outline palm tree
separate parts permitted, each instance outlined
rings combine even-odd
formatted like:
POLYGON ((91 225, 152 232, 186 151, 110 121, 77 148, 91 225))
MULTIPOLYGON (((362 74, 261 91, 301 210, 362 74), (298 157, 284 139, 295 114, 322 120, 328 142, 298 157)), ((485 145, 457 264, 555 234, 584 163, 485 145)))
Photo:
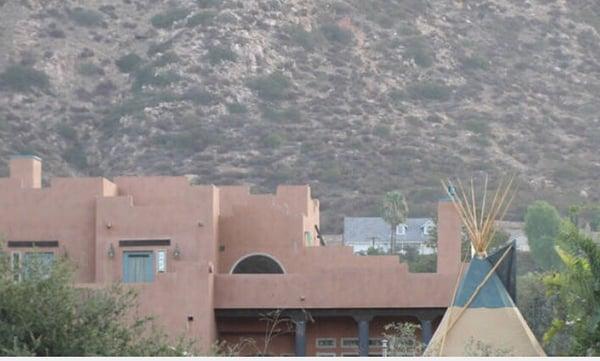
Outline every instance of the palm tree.
POLYGON ((408 211, 408 207, 404 195, 399 191, 392 191, 385 194, 382 203, 382 217, 391 227, 390 250, 393 255, 396 251, 396 242, 397 226, 405 222, 405 218, 408 211))
POLYGON ((561 269, 557 272, 547 275, 544 280, 549 296, 558 296, 560 301, 555 310, 555 318, 543 339, 547 342, 559 334, 571 336, 570 354, 585 356, 600 356, 600 246, 584 234, 572 222, 564 221, 561 226, 556 249, 562 263, 561 269))

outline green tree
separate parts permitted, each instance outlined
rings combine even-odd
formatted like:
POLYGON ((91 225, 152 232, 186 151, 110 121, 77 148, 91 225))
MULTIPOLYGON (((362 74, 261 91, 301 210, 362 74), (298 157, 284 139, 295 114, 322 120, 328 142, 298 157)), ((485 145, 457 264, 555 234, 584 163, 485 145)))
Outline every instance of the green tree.
POLYGON ((139 318, 134 313, 137 302, 135 290, 117 284, 103 289, 82 289, 74 286, 74 268, 67 259, 59 259, 49 265, 34 258, 23 270, 11 266, 8 255, 0 253, 0 326, 0 356, 181 356, 190 354, 192 343, 182 338, 175 342, 170 342, 166 335, 154 325, 151 318, 139 318))
POLYGON ((382 218, 391 226, 390 251, 392 254, 396 254, 396 233, 397 227, 405 221, 406 215, 408 212, 408 207, 404 195, 399 191, 392 191, 385 194, 381 207, 382 218))
POLYGON ((600 356, 600 247, 593 240, 581 233, 575 225, 565 220, 561 226, 557 242, 556 251, 563 266, 559 272, 548 275, 543 280, 549 291, 549 295, 558 297, 560 301, 554 309, 554 319, 543 340, 547 342, 552 340, 559 335, 571 335, 570 355, 587 356, 600 356))
MULTIPOLYGON (((549 297, 544 282, 544 274, 532 272, 517 277, 517 297, 516 304, 534 334, 538 340, 542 340, 546 331, 551 326, 553 319, 553 310, 558 304, 558 300, 556 296, 549 297)), ((543 345, 545 352, 549 355, 568 355, 569 335, 560 335, 543 345)), ((519 259, 518 263, 523 262, 519 259)))
POLYGON ((544 201, 536 201, 527 208, 525 219, 525 230, 528 240, 531 254, 536 262, 542 269, 547 270, 553 269, 560 263, 554 247, 560 226, 561 218, 556 208, 544 201))

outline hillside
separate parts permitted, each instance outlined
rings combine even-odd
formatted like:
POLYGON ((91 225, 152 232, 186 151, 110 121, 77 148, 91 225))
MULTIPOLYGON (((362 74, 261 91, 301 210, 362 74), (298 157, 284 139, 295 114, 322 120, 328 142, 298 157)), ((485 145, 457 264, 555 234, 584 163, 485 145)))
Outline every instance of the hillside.
POLYGON ((124 0, 120 1, 0 0, 0 160, 16 152, 37 154, 44 158, 45 176, 86 176, 131 174, 192 175, 196 183, 251 184, 258 191, 272 191, 278 183, 309 183, 321 203, 323 229, 329 233, 341 230, 343 215, 373 215, 379 198, 386 191, 399 188, 407 194, 412 216, 429 215, 442 192, 439 179, 454 175, 466 176, 488 172, 492 177, 514 172, 520 176, 520 194, 510 216, 517 219, 531 199, 545 198, 563 207, 575 202, 598 202, 600 167, 598 152, 600 109, 600 3, 594 0, 492 0, 486 1, 422 0, 124 0))

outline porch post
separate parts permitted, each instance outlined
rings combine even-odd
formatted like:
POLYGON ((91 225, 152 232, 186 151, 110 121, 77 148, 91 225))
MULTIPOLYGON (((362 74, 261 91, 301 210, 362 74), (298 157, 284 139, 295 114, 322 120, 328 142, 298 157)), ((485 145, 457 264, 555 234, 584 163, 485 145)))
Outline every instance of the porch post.
POLYGON ((425 319, 421 318, 420 321, 421 325, 422 341, 426 346, 430 341, 433 333, 432 328, 432 320, 428 319, 425 319))
POLYGON ((294 319, 295 329, 295 356, 306 356, 306 321, 304 317, 300 318, 294 319))
POLYGON ((354 318, 358 325, 358 342, 359 356, 368 356, 369 350, 369 324, 373 316, 366 316, 360 315, 362 316, 355 316, 354 318))

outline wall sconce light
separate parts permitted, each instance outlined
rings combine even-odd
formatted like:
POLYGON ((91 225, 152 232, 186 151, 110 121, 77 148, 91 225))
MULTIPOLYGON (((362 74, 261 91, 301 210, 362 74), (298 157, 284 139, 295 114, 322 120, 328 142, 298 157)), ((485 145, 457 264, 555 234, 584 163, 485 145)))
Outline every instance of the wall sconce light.
POLYGON ((107 222, 105 226, 107 229, 111 229, 113 226, 111 222, 107 222))
POLYGON ((175 246, 174 252, 173 250, 173 255, 175 259, 180 259, 181 255, 181 251, 177 243, 175 246))
POLYGON ((113 257, 114 259, 115 254, 115 250, 113 244, 111 243, 108 250, 108 257, 112 259, 113 257))

